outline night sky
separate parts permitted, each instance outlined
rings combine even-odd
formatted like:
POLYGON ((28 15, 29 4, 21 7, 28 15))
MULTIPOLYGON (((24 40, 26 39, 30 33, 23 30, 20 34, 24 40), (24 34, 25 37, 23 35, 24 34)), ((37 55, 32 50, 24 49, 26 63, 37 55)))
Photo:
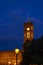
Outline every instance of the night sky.
POLYGON ((22 48, 23 40, 23 28, 24 30, 23 24, 24 22, 28 22, 28 20, 29 18, 32 23, 33 21, 34 27, 34 37, 35 39, 40 38, 43 34, 43 0, 0 0, 0 51, 5 50, 14 50, 17 46, 20 50, 22 48))

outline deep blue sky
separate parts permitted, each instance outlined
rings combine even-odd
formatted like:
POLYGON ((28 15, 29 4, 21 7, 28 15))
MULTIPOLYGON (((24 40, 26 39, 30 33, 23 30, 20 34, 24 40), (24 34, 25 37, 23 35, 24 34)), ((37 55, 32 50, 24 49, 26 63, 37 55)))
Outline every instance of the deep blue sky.
POLYGON ((33 23, 34 25, 34 38, 36 38, 36 39, 41 37, 43 34, 43 0, 0 0, 0 50, 10 50, 11 49, 12 50, 16 48, 17 46, 20 50, 21 49, 23 42, 23 23, 28 21, 28 16, 33 23))

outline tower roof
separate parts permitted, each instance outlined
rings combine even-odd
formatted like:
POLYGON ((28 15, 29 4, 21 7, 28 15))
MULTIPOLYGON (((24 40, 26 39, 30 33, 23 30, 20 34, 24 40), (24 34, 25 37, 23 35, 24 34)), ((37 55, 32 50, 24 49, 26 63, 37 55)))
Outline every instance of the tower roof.
POLYGON ((30 24, 34 24, 30 21, 30 18, 28 18, 28 22, 26 23, 30 24))
POLYGON ((30 18, 28 18, 27 22, 24 22, 24 26, 31 25, 33 26, 33 22, 30 21, 30 18))
POLYGON ((24 25, 31 24, 29 25, 33 25, 33 24, 29 19, 28 22, 25 22, 24 25))

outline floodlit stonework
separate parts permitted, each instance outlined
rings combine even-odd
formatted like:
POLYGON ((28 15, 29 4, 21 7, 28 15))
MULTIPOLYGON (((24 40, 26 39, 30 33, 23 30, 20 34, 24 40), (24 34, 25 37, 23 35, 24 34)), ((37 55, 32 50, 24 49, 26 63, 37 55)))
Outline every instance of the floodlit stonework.
MULTIPOLYGON (((2 51, 4 52, 0 52, 0 65, 10 65, 8 64, 12 65, 16 65, 16 55, 15 51, 2 51)), ((22 60, 22 55, 20 50, 17 56, 17 64, 21 64, 20 63, 22 60)))

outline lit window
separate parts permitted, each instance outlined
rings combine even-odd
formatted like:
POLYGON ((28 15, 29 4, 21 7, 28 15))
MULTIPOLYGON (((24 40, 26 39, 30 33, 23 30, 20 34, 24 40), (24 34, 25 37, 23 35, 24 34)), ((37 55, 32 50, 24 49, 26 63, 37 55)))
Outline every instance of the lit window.
POLYGON ((27 28, 28 32, 30 29, 31 28, 27 28))
POLYGON ((33 33, 31 33, 31 37, 33 37, 33 33))
POLYGON ((9 64, 11 64, 10 60, 8 63, 9 64))
POLYGON ((27 38, 30 38, 30 36, 27 36, 27 38))
POLYGON ((20 62, 20 60, 17 61, 20 62))
POLYGON ((27 38, 30 38, 30 32, 27 32, 27 38))
POLYGON ((13 64, 16 65, 16 63, 13 64))
POLYGON ((24 37, 26 37, 26 34, 24 32, 24 37))
POLYGON ((30 32, 27 32, 28 37, 30 34, 30 32))
POLYGON ((33 30, 33 27, 31 25, 31 30, 33 30))

